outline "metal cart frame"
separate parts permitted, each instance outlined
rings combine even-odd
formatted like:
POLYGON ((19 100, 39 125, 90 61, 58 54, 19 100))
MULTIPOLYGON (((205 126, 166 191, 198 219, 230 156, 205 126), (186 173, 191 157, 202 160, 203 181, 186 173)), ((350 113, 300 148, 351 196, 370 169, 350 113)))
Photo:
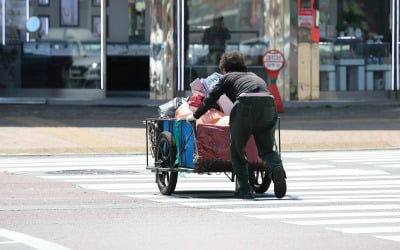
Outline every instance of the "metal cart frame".
MULTIPOLYGON (((156 118, 152 119, 146 119, 144 122, 146 126, 146 169, 150 170, 155 173, 155 180, 162 195, 171 195, 175 190, 179 172, 198 173, 224 173, 233 183, 235 180, 235 176, 232 170, 231 162, 220 162, 208 161, 205 165, 204 159, 200 159, 197 154, 196 133, 196 126, 194 122, 190 123, 184 120, 172 118, 156 118), (154 157, 154 165, 150 167, 149 156, 154 157)), ((271 180, 267 173, 267 166, 263 164, 257 164, 253 165, 249 163, 249 181, 256 193, 263 193, 268 190, 271 180)), ((276 130, 278 134, 278 145, 275 141, 275 150, 279 152, 281 148, 280 137, 280 120, 278 116, 277 126, 276 130)))

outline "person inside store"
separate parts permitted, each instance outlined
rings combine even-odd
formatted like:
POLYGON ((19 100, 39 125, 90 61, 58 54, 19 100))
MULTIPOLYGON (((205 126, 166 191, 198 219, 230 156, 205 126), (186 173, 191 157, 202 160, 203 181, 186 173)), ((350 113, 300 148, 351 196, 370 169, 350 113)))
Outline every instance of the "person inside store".
POLYGON ((219 15, 218 15, 213 18, 213 25, 205 30, 203 35, 202 42, 204 45, 208 45, 208 50, 209 52, 207 56, 207 63, 209 66, 208 70, 208 74, 212 74, 216 69, 215 65, 218 65, 221 55, 225 52, 226 46, 226 41, 230 39, 231 37, 229 29, 225 27, 224 22, 224 17, 219 15))
POLYGON ((266 163, 268 175, 274 183, 274 190, 276 198, 281 198, 285 196, 286 192, 286 175, 279 152, 273 150, 275 139, 275 129, 278 117, 274 99, 268 89, 267 83, 255 74, 247 71, 243 53, 235 51, 232 51, 222 54, 219 65, 221 71, 223 76, 207 96, 203 100, 201 104, 193 114, 185 118, 190 122, 199 118, 209 110, 217 101, 221 95, 226 94, 234 104, 230 114, 230 148, 232 165, 233 171, 236 176, 236 182, 235 197, 246 199, 251 199, 255 198, 254 192, 249 182, 249 177, 248 162, 245 153, 245 147, 251 135, 254 137, 259 157, 266 163))

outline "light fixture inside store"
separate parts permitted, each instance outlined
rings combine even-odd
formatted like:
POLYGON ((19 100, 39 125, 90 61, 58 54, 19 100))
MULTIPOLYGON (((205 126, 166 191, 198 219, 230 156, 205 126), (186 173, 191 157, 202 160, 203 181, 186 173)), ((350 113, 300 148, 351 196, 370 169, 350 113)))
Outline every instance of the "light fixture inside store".
POLYGON ((28 32, 37 32, 40 28, 40 19, 38 17, 34 16, 33 16, 29 18, 26 23, 26 28, 28 32))

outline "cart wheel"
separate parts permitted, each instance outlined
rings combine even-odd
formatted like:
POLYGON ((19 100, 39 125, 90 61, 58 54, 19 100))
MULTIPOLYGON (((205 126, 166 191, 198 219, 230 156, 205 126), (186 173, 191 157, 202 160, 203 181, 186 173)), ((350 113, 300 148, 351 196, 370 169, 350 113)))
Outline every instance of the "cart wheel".
POLYGON ((162 132, 159 136, 158 142, 157 144, 155 162, 157 163, 156 170, 156 180, 158 187, 160 191, 163 195, 169 195, 173 193, 175 189, 177 181, 178 175, 178 171, 162 170, 157 169, 162 167, 163 169, 168 168, 172 169, 174 165, 176 156, 176 147, 173 141, 172 136, 170 132, 162 132))
POLYGON ((249 181, 251 185, 256 193, 263 193, 267 191, 271 183, 271 179, 268 176, 267 171, 259 170, 253 170, 249 171, 249 181))

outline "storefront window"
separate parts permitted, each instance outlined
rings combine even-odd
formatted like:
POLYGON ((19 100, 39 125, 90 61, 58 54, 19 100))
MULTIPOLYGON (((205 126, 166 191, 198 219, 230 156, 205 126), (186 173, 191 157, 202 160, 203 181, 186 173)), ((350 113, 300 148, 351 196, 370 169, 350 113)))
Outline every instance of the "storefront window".
POLYGON ((187 23, 188 27, 187 70, 185 78, 190 82, 198 77, 205 77, 215 72, 219 72, 218 66, 220 57, 223 52, 233 50, 238 50, 245 54, 247 64, 250 70, 260 75, 261 77, 266 78, 265 70, 262 67, 262 55, 269 49, 269 38, 264 36, 264 1, 245 0, 223 1, 213 1, 204 0, 200 1, 191 1, 188 4, 188 18, 187 23))
POLYGON ((390 76, 391 68, 391 47, 390 12, 391 14, 390 0, 377 1, 373 0, 341 0, 337 1, 331 0, 319 0, 320 14, 320 35, 321 39, 320 48, 321 78, 321 90, 343 91, 350 90, 389 90, 391 87, 391 80, 390 76))
POLYGON ((0 87, 6 89, 75 88, 86 88, 90 89, 101 88, 100 83, 100 47, 100 1, 94 0, 63 0, 57 1, 39 0, 15 0, 11 1, 3 1, 1 13, 5 22, 1 24, 3 28, 1 32, 2 38, 0 54, 0 87), (38 25, 34 26, 37 19, 38 25))

